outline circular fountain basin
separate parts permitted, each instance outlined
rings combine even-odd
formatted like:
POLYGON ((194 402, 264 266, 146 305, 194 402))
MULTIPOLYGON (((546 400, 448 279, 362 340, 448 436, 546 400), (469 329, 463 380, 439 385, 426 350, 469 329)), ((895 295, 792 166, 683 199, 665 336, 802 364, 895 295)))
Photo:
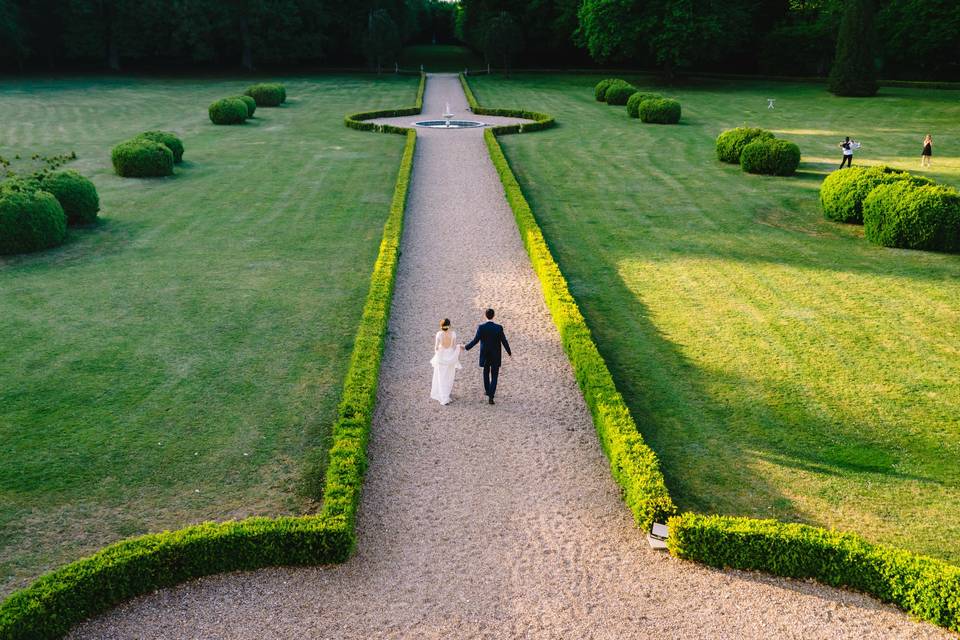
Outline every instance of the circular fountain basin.
POLYGON ((485 123, 476 121, 462 120, 450 120, 449 122, 445 120, 427 120, 423 121, 418 121, 413 124, 418 127, 435 128, 444 128, 457 129, 483 127, 485 123))

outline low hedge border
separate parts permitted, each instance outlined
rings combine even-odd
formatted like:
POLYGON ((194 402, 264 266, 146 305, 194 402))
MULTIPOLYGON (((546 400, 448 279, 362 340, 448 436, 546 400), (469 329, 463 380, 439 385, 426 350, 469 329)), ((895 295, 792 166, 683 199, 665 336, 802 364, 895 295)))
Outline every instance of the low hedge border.
POLYGON ((833 587, 846 587, 870 594, 882 601, 895 604, 916 617, 960 632, 960 568, 939 560, 892 547, 868 542, 856 534, 832 531, 807 525, 783 523, 779 521, 686 513, 669 520, 668 548, 674 556, 703 563, 715 567, 767 572, 779 576, 800 579, 813 579, 833 587))
POLYGON ((624 492, 624 497, 639 526, 649 531, 650 523, 667 518, 670 533, 667 542, 671 555, 715 567, 759 571, 790 578, 813 579, 830 586, 856 589, 898 606, 920 619, 960 632, 960 567, 901 549, 869 543, 855 534, 837 532, 811 526, 756 519, 686 513, 679 515, 669 495, 655 454, 643 441, 582 316, 492 129, 483 133, 519 229, 582 392, 591 411, 600 441, 610 462, 612 474, 624 492))
POLYGON ((283 565, 312 565, 342 562, 349 558, 356 544, 354 527, 366 465, 366 452, 395 279, 405 208, 416 143, 416 133, 409 130, 390 209, 383 233, 333 429, 321 511, 316 515, 274 518, 257 517, 219 523, 208 522, 178 530, 152 534, 121 541, 41 577, 0 604, 0 640, 43 640, 63 637, 72 626, 133 597, 210 574, 283 565))
POLYGON ((369 120, 420 114, 422 110, 423 98, 425 89, 426 77, 425 73, 420 73, 420 80, 414 106, 396 109, 388 109, 356 113, 345 116, 344 123, 346 127, 364 131, 372 131, 382 133, 406 134, 410 129, 406 127, 368 122, 369 120))
POLYGON ((661 522, 677 511, 670 497, 655 453, 644 441, 592 337, 591 333, 545 240, 541 230, 492 129, 488 129, 483 133, 491 158, 503 185, 507 199, 513 211, 522 240, 541 284, 543 295, 557 328, 580 389, 590 410, 601 445, 610 462, 611 473, 623 490, 625 500, 639 526, 648 532, 655 521, 661 522))
POLYGON ((555 120, 551 115, 539 112, 516 109, 485 108, 480 105, 474 95, 464 74, 460 73, 459 78, 471 110, 475 115, 484 115, 523 118, 534 122, 495 126, 487 129, 497 135, 502 135, 537 131, 549 128, 555 125, 555 120))

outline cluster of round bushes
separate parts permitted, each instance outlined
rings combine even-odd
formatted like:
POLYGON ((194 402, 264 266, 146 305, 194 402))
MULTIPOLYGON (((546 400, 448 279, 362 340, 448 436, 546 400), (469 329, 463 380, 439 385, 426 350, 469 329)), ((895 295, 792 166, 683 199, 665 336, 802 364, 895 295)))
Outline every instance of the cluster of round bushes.
POLYGON ((277 83, 262 83, 249 86, 243 94, 250 97, 255 101, 257 106, 264 107, 274 107, 278 106, 286 101, 286 91, 284 85, 277 83))
POLYGON ((90 224, 96 220, 99 209, 99 198, 95 187, 91 181, 74 171, 44 174, 43 179, 29 178, 15 178, 0 184, 0 254, 11 254, 42 250, 62 244, 66 236, 66 226, 90 224))
MULTIPOLYGON (((239 97, 231 97, 217 100, 208 107, 208 112, 210 120, 217 125, 227 125, 242 124, 253 115, 245 100, 239 97)), ((257 107, 254 103, 253 110, 257 107)))
POLYGON ((111 155, 112 163, 117 174, 123 177, 160 177, 173 175, 173 164, 182 162, 184 147, 181 140, 174 133, 159 131, 148 131, 132 139, 119 144, 113 148, 111 155))
POLYGON ((936 184, 931 180, 884 166, 872 167, 853 167, 833 172, 821 183, 820 198, 825 217, 838 222, 863 223, 866 238, 881 246, 960 252, 960 192, 952 188, 936 184))
POLYGON ((718 137, 716 143, 716 153, 720 161, 740 165, 743 171, 756 174, 783 176, 793 175, 798 168, 801 156, 800 148, 794 143, 776 138, 771 132, 758 128, 740 127, 722 132, 718 137))
POLYGON ((595 87, 595 100, 618 106, 625 105, 629 116, 634 118, 638 118, 644 123, 669 124, 676 124, 681 119, 681 104, 676 100, 664 98, 658 94, 640 92, 635 86, 621 79, 603 79, 595 87))

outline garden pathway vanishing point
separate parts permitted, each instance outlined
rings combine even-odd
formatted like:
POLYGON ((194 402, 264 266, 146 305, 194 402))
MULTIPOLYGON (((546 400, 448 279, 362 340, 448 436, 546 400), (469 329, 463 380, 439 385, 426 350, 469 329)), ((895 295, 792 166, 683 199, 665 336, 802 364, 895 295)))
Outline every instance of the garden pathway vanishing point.
MULTIPOLYGON (((359 515, 357 555, 343 565, 311 568, 282 568, 208 577, 131 601, 73 631, 75 639, 148 639, 459 638, 944 638, 953 636, 862 595, 763 575, 715 570, 651 551, 621 500, 534 275, 483 140, 482 130, 420 130, 397 282, 369 452, 370 461, 359 515), (485 307, 495 307, 516 355, 504 365, 496 407, 485 404, 475 350, 465 356, 451 405, 443 408, 429 398, 433 339, 441 318, 450 317, 461 339, 469 341, 485 307)), ((457 76, 435 75, 428 80, 423 117, 439 118, 447 102, 458 116, 471 119, 457 76)), ((408 126, 416 117, 388 119, 408 126)))

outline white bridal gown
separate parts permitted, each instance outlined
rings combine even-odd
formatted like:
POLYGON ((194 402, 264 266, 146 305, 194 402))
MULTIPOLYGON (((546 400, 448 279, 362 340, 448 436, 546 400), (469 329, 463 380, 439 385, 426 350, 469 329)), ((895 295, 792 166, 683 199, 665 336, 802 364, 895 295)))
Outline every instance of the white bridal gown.
POLYGON ((439 331, 435 338, 435 354, 431 362, 434 369, 431 394, 431 398, 446 406, 450 401, 450 395, 456 374, 456 370, 462 368, 459 359, 459 348, 456 341, 456 333, 452 331, 439 331))

